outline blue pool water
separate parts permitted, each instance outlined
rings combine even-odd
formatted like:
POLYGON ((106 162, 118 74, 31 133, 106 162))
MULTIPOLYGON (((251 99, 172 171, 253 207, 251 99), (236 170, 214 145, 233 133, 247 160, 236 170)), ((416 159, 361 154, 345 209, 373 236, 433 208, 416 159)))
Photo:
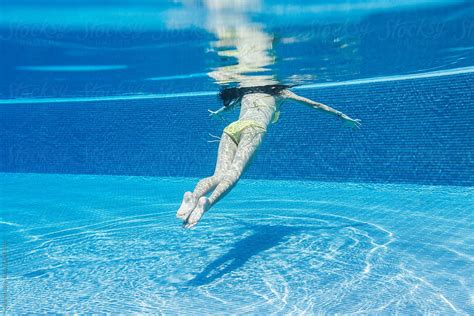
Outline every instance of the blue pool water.
POLYGON ((3 1, 0 22, 0 225, 2 244, 0 307, 5 314, 49 313, 230 314, 339 314, 474 315, 474 4, 470 1, 409 0, 305 1, 260 0, 246 1, 166 1, 18 0, 3 1), (191 190, 198 180, 213 173, 218 143, 208 142, 239 114, 235 111, 222 120, 209 120, 207 110, 221 107, 217 94, 220 88, 276 83, 294 84, 293 92, 329 105, 363 121, 362 130, 345 129, 335 120, 295 104, 284 104, 279 122, 271 127, 253 163, 235 189, 206 214, 195 230, 184 230, 175 216, 184 191, 191 190))
POLYGON ((9 244, 9 266, 10 308, 14 313, 39 312, 128 312, 162 314, 244 313, 315 313, 320 312, 354 314, 473 314, 473 281, 474 191, 472 187, 316 182, 245 180, 194 230, 184 231, 174 216, 182 191, 192 186, 197 179, 144 177, 24 174, 1 174, 4 185, 2 229, 9 244))

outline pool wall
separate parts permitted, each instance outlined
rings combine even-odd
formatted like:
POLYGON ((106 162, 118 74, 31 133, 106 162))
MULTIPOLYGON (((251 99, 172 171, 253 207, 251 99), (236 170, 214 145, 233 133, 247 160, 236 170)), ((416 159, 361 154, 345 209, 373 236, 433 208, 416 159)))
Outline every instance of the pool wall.
MULTIPOLYGON (((279 122, 272 126, 260 151, 246 174, 248 178, 368 182, 401 182, 443 185, 474 185, 474 179, 474 102, 473 95, 474 77, 471 73, 450 76, 385 82, 368 82, 361 84, 298 90, 299 94, 325 103, 363 121, 362 130, 343 128, 337 120, 297 104, 285 103, 279 122)), ((0 104, 0 143, 0 172, 9 172, 136 175, 202 177, 213 173, 218 143, 207 143, 212 139, 208 134, 220 135, 227 122, 209 119, 207 109, 217 109, 220 105, 215 95, 142 100, 82 102, 55 102, 39 104, 0 104)), ((229 122, 237 113, 228 116, 229 122)))

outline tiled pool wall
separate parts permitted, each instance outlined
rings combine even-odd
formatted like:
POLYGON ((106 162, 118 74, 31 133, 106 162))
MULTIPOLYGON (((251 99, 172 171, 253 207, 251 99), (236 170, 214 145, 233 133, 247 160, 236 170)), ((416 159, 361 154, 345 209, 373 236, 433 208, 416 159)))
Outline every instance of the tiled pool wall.
MULTIPOLYGON (((275 179, 305 179, 329 181, 372 182, 402 182, 443 185, 474 185, 474 101, 473 97, 474 77, 471 73, 451 76, 298 90, 299 94, 327 104, 355 118, 361 118, 363 125, 361 130, 344 129, 336 119, 303 106, 289 103, 285 104, 279 122, 271 127, 265 141, 245 177, 252 178, 275 179)), ((1 172, 67 173, 199 177, 211 174, 214 168, 218 143, 208 143, 208 132, 219 136, 227 122, 209 119, 207 108, 217 109, 220 105, 215 95, 144 100, 30 104, 0 104, 1 172)), ((226 117, 230 121, 239 113, 235 112, 226 117)))

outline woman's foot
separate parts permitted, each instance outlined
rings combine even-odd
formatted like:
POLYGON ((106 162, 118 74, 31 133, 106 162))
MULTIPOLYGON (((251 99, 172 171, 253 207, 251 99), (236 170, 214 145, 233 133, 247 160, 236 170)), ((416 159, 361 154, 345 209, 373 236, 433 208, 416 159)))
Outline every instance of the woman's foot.
POLYGON ((177 212, 176 217, 185 220, 189 217, 190 214, 196 206, 197 202, 196 198, 192 192, 185 192, 183 198, 181 205, 178 211, 177 212))
POLYGON ((206 197, 201 197, 198 201, 197 205, 189 216, 183 223, 184 228, 191 228, 195 226, 199 221, 205 212, 207 212, 211 206, 208 198, 206 197))

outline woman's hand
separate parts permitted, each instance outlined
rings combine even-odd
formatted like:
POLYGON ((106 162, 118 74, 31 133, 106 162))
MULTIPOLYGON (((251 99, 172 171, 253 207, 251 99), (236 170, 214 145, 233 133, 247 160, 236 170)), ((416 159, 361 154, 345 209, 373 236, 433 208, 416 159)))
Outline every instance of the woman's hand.
POLYGON ((209 114, 210 112, 209 117, 215 118, 219 116, 220 116, 220 112, 219 110, 215 111, 213 111, 209 109, 208 110, 209 114))
POLYGON ((344 125, 353 128, 358 128, 358 130, 361 126, 361 120, 359 119, 353 119, 344 114, 343 114, 339 117, 344 121, 344 125))

